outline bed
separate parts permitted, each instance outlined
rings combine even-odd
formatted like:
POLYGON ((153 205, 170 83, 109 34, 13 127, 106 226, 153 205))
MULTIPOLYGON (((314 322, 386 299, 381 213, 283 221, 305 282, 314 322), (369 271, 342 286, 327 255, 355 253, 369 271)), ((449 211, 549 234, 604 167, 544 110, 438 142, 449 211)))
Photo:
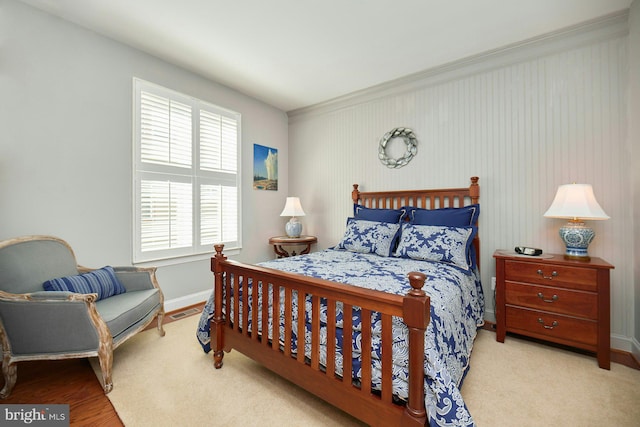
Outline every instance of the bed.
POLYGON ((474 425, 473 420, 460 394, 460 386, 469 367, 469 360, 477 330, 483 323, 484 301, 478 268, 480 252, 478 231, 479 193, 478 177, 472 177, 470 187, 461 188, 405 191, 361 192, 355 183, 352 192, 354 215, 348 219, 344 236, 335 247, 305 255, 249 265, 226 259, 222 245, 216 245, 210 266, 214 276, 214 288, 200 319, 197 336, 205 352, 213 351, 214 367, 222 368, 224 353, 236 349, 283 377, 370 425, 474 425))

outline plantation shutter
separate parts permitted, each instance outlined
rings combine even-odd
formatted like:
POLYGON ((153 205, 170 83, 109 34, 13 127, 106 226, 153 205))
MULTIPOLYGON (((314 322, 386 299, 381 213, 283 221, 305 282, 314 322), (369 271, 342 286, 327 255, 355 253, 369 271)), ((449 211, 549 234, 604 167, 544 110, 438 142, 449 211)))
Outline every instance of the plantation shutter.
MULTIPOLYGON (((233 177, 237 171, 237 121, 232 118, 201 109, 200 116, 200 167, 202 171, 216 172, 223 176, 233 177)), ((216 242, 237 241, 237 223, 234 219, 238 217, 237 202, 237 189, 232 185, 234 181, 230 180, 226 185, 213 185, 203 184, 200 188, 201 199, 200 203, 201 211, 201 245, 210 245, 216 242)))
POLYGON ((141 160, 145 162, 191 168, 192 164, 192 128, 191 107, 187 105, 143 91, 141 95, 141 160))
POLYGON ((239 246, 239 184, 238 163, 240 115, 235 113, 135 79, 136 91, 136 168, 135 172, 136 192, 136 244, 134 260, 140 261, 211 252, 215 243, 223 243, 231 248, 239 246))

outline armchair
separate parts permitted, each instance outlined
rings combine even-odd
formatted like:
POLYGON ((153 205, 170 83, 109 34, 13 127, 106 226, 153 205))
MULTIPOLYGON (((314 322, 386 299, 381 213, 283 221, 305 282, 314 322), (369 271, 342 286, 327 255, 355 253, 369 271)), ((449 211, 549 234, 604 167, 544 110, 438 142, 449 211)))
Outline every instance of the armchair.
POLYGON ((102 375, 102 383, 105 393, 109 393, 113 386, 111 375, 114 349, 144 328, 157 318, 159 334, 163 337, 164 298, 155 276, 156 268, 119 267, 95 270, 77 265, 75 255, 69 244, 59 238, 48 236, 27 236, 0 242, 0 345, 2 349, 2 371, 4 378, 4 386, 0 392, 0 399, 9 396, 17 380, 17 362, 31 360, 47 360, 91 357, 98 356, 102 375), (99 289, 86 293, 73 292, 66 290, 47 290, 42 286, 46 281, 51 289, 51 283, 73 284, 78 277, 89 277, 83 282, 99 289), (112 284, 116 285, 116 293, 104 291, 112 284), (68 282, 53 279, 68 278, 68 282))

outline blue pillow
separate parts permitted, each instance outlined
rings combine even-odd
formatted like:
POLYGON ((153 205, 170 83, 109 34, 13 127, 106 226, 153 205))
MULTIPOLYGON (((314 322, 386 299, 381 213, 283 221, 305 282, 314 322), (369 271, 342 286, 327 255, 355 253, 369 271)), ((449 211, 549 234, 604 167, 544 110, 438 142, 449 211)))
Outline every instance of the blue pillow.
MULTIPOLYGON (((425 209, 409 207, 405 207, 409 218, 409 222, 413 224, 424 225, 461 227, 470 226, 476 226, 480 212, 480 207, 478 203, 466 206, 457 208, 425 209)), ((475 269, 477 264, 475 247, 472 246, 469 255, 469 263, 472 269, 475 269)))
POLYGON ((480 208, 479 204, 475 204, 457 208, 427 209, 416 208, 410 207, 406 207, 409 217, 409 222, 413 224, 424 225, 460 227, 472 226, 477 223, 480 212, 480 208))
POLYGON ((354 204, 354 217, 358 219, 381 222, 395 223, 399 223, 404 216, 406 212, 405 208, 399 209, 386 209, 368 208, 358 204, 354 204))
POLYGON ((456 227, 423 225, 405 224, 402 228, 401 237, 395 255, 399 257, 448 263, 462 269, 467 275, 471 273, 469 261, 470 246, 477 231, 477 227, 456 227))
POLYGON ((66 291, 85 294, 92 293, 97 293, 99 300, 126 292, 126 289, 116 276, 114 270, 111 266, 107 266, 100 269, 94 270, 90 272, 78 275, 52 279, 43 283, 43 287, 45 291, 66 291))
POLYGON ((347 221, 347 228, 344 236, 336 248, 359 253, 374 253, 383 256, 391 256, 393 252, 400 229, 400 225, 397 223, 379 222, 350 218, 347 221))

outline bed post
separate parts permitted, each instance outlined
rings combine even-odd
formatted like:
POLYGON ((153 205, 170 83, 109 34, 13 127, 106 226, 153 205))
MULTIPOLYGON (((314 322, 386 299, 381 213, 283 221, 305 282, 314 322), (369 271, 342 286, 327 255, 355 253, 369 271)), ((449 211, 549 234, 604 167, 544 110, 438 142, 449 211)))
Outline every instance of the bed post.
POLYGON ((214 245, 216 253, 211 259, 211 270, 214 274, 214 313, 210 324, 211 338, 211 342, 214 359, 214 366, 218 369, 222 367, 224 353, 223 349, 224 345, 224 327, 226 322, 222 315, 223 295, 224 284, 222 268, 219 263, 228 259, 222 253, 224 246, 223 244, 214 245))
MULTIPOLYGON (((480 188, 478 184, 479 177, 475 176, 470 178, 471 182, 469 189, 469 195, 471 199, 471 204, 478 204, 480 188)), ((480 263, 480 245, 479 234, 476 234, 472 243, 474 246, 476 254, 476 262, 479 267, 480 263)), ((477 225, 477 223, 473 225, 477 225)))
POLYGON ((352 197, 353 203, 357 205, 360 198, 360 193, 358 188, 359 186, 359 184, 353 184, 352 197))
POLYGON ((478 203, 479 195, 479 187, 478 183, 479 177, 472 177, 470 178, 471 182, 469 189, 470 196, 472 205, 473 204, 477 204, 478 203))
POLYGON ((424 386, 424 342, 425 332, 430 319, 430 299, 422 289, 426 279, 426 275, 418 272, 409 272, 408 277, 412 288, 403 299, 403 313, 404 321, 409 329, 409 398, 402 419, 402 426, 417 425, 424 426, 426 422, 426 416, 424 386))

